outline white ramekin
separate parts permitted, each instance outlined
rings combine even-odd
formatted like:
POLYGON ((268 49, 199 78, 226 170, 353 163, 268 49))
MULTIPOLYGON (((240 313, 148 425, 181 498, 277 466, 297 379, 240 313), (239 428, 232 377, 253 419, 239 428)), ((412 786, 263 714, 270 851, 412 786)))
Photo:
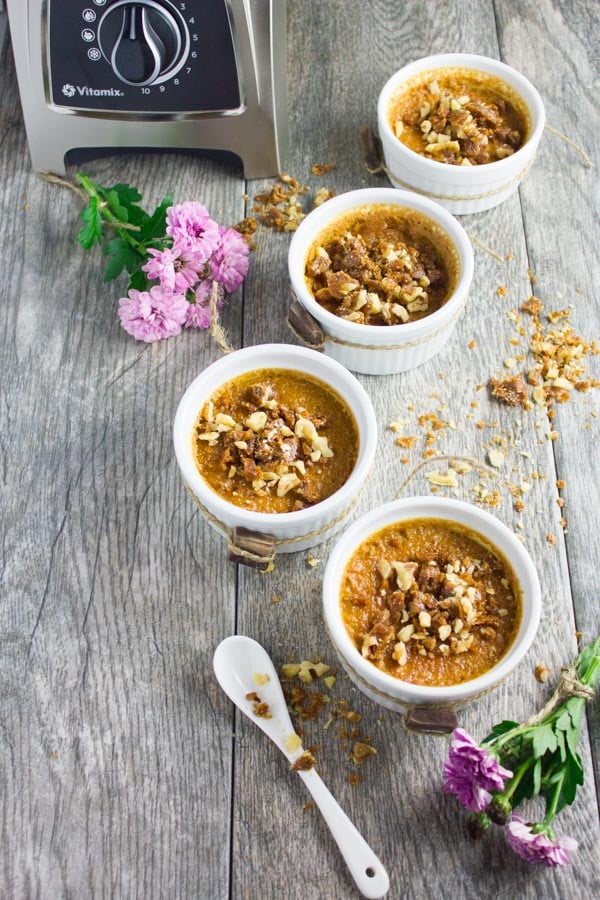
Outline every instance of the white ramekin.
POLYGON ((403 712, 414 706, 458 706, 483 694, 501 682, 516 666, 527 652, 535 637, 541 615, 541 594, 537 573, 529 555, 514 533, 495 517, 471 504, 452 499, 429 497, 414 497, 390 502, 373 510, 352 524, 335 546, 326 566, 323 585, 324 618, 331 639, 343 667, 356 686, 373 700, 387 708, 403 712), (342 621, 339 596, 342 576, 348 561, 358 546, 371 535, 390 525, 419 518, 435 518, 459 523, 479 533, 501 552, 512 567, 521 587, 522 619, 515 641, 504 657, 483 675, 458 685, 437 688, 404 682, 383 672, 363 657, 355 646, 342 621))
POLYGON ((420 59, 407 65, 392 75, 381 91, 378 102, 378 126, 386 167, 392 174, 392 181, 399 187, 411 189, 430 197, 455 214, 467 214, 479 212, 496 206, 513 193, 533 162, 545 124, 545 111, 540 95, 530 82, 513 68, 492 58, 471 54, 441 54, 420 59), (388 113, 390 102, 402 83, 424 71, 450 67, 470 69, 491 74, 510 85, 522 98, 530 114, 530 132, 526 143, 510 157, 487 164, 469 167, 455 166, 422 157, 397 139, 388 121, 388 113))
POLYGON ((353 505, 371 470, 377 442, 377 427, 373 406, 366 392, 354 376, 336 362, 315 351, 284 344, 266 344, 241 349, 221 358, 207 368, 190 384, 179 403, 175 418, 173 435, 176 456, 184 482, 194 496, 213 518, 208 519, 211 525, 223 534, 237 526, 275 538, 275 552, 299 551, 318 544, 344 525, 352 511, 353 505), (355 418, 359 434, 359 450, 357 462, 349 478, 340 489, 323 501, 309 508, 288 513, 257 513, 236 506, 221 498, 201 476, 195 464, 193 450, 193 427, 203 404, 219 386, 245 373, 261 369, 284 369, 305 373, 326 383, 346 401, 355 418))
POLYGON ((436 354, 448 340, 466 302, 473 274, 473 251, 469 239, 461 225, 446 211, 433 201, 409 192, 400 192, 393 188, 368 188, 345 193, 333 198, 312 211, 296 230, 290 245, 288 258, 289 272, 293 291, 298 301, 319 325, 325 336, 324 352, 354 372, 378 375, 395 373, 412 369, 424 363, 436 354), (351 209, 372 204, 386 204, 414 210, 428 217, 444 230, 456 250, 459 270, 455 290, 442 307, 421 320, 393 326, 367 325, 346 321, 325 309, 314 298, 306 285, 305 270, 307 254, 316 237, 336 218, 351 209))

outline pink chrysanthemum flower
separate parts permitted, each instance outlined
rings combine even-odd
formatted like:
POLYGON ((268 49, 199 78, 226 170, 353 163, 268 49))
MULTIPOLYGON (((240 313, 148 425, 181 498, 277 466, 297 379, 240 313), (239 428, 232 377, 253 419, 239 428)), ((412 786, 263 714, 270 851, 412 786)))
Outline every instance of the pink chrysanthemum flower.
POLYGON ((153 248, 147 248, 151 258, 142 266, 142 270, 146 272, 150 279, 158 279, 162 288, 171 292, 184 293, 197 281, 198 273, 196 259, 186 248, 175 243, 173 247, 160 250, 153 248))
POLYGON ((179 334, 186 317, 188 303, 183 295, 165 291, 159 286, 153 286, 149 292, 140 292, 136 290, 130 290, 127 297, 119 299, 119 307, 118 314, 124 329, 136 339, 148 343, 157 341, 163 338, 179 334))
POLYGON ((249 248, 241 235, 233 228, 227 229, 220 227, 220 242, 210 261, 210 267, 216 280, 220 282, 229 293, 239 289, 248 271, 249 265, 249 248))
POLYGON ((198 268, 207 262, 219 244, 219 225, 211 219, 205 206, 196 201, 187 201, 167 209, 166 219, 167 223, 166 232, 173 237, 175 243, 186 248, 193 257, 198 268))
MULTIPOLYGON (((210 301, 213 284, 215 283, 207 280, 199 283, 196 289, 194 303, 188 303, 188 308, 185 323, 186 328, 192 327, 205 329, 210 327, 211 322, 210 301)), ((222 285, 217 285, 217 308, 222 308, 224 300, 224 293, 222 285)))
POLYGON ((540 864, 550 867, 566 866, 570 861, 570 854, 577 850, 578 843, 574 838, 566 837, 552 839, 544 832, 534 833, 532 824, 527 824, 519 815, 513 815, 506 829, 507 842, 516 853, 528 862, 540 864))
POLYGON ((502 791, 506 780, 512 777, 512 772, 501 766, 496 758, 487 749, 480 747, 463 729, 454 729, 448 759, 444 765, 444 775, 443 792, 453 794, 466 809, 475 812, 483 812, 492 800, 491 791, 502 791))

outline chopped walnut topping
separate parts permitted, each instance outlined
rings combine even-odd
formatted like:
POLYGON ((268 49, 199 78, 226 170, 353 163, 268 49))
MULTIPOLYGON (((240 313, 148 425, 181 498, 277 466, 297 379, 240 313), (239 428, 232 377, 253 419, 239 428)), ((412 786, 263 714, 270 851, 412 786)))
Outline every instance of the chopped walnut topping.
POLYGON ((505 459, 505 454, 501 450, 497 449, 490 449, 488 452, 488 459, 491 465, 497 468, 501 468, 504 463, 505 459))
POLYGON ((361 765, 369 756, 377 754, 376 748, 364 742, 355 742, 352 749, 351 758, 356 765, 361 765))
POLYGON ((295 733, 288 736, 285 741, 285 747, 287 751, 291 753, 294 752, 302 746, 302 740, 298 734, 295 733))
POLYGON ((381 578, 381 586, 378 595, 384 605, 370 631, 363 636, 362 654, 369 660, 378 663, 388 653, 400 669, 408 663, 410 653, 420 655, 447 656, 469 652, 477 631, 479 639, 494 642, 502 619, 509 614, 507 607, 512 598, 512 590, 508 581, 502 589, 504 596, 494 596, 493 605, 489 601, 496 592, 482 587, 489 572, 489 564, 475 559, 457 559, 443 565, 434 562, 401 562, 381 560, 377 563, 377 570, 381 578))
POLYGON ((255 204, 251 211, 259 213, 263 224, 278 231, 292 231, 296 230, 301 221, 305 216, 299 198, 308 192, 308 187, 299 184, 297 180, 287 174, 281 174, 279 181, 271 189, 269 193, 263 193, 255 196, 255 204))
POLYGON ((539 299, 532 295, 521 305, 521 310, 533 316, 539 316, 543 308, 542 303, 539 299))
POLYGON ((425 474, 427 479, 432 484, 437 486, 458 487, 458 482, 456 476, 456 471, 451 467, 449 467, 446 473, 441 473, 436 470, 425 474))
POLYGON ((316 760, 313 754, 310 750, 306 750, 301 755, 291 766, 291 771, 306 771, 311 769, 316 765, 316 760))
POLYGON ((253 707, 252 711, 255 716, 261 718, 270 719, 272 717, 269 705, 261 700, 260 696, 255 691, 250 693, 246 694, 246 699, 253 702, 253 707))
POLYGON ((321 244, 317 241, 309 251, 305 271, 310 291, 320 305, 341 318, 358 324, 379 325, 398 325, 420 318, 438 309, 447 298, 451 282, 450 261, 444 258, 444 245, 423 240, 416 217, 413 222, 406 212, 386 216, 381 222, 382 213, 369 212, 372 229, 365 231, 364 217, 359 208, 339 218, 339 227, 326 233, 321 244))
POLYGON ((541 662, 536 665, 534 672, 534 675, 537 681, 541 683, 547 682, 550 675, 550 670, 541 662))
POLYGON ((449 164, 468 166, 488 163, 510 156, 523 145, 525 124, 515 107, 503 94, 503 87, 500 81, 484 94, 485 100, 480 98, 480 87, 464 79, 458 84, 451 74, 448 78, 435 78, 428 85, 422 84, 413 89, 416 96, 416 106, 414 110, 405 103, 403 115, 396 115, 392 125, 396 137, 424 156, 449 164), (419 150, 417 143, 419 131, 424 146, 419 150))
POLYGON ((316 176, 320 177, 327 173, 335 168, 335 164, 320 164, 316 163, 311 166, 311 173, 316 176))
POLYGON ((502 380, 499 380, 494 378, 490 379, 491 392, 493 396, 511 406, 525 406, 527 399, 527 389, 522 375, 518 374, 502 380))
POLYGON ((303 409, 292 409, 279 403, 274 389, 264 384, 254 384, 248 390, 243 402, 249 413, 238 423, 227 411, 215 411, 214 403, 206 404, 196 425, 195 438, 211 447, 222 446, 221 468, 228 473, 228 481, 250 484, 256 494, 284 497, 291 493, 299 509, 312 505, 320 499, 307 477, 314 466, 332 458, 334 454, 327 437, 317 430, 326 424, 326 419, 316 414, 311 416, 303 409))

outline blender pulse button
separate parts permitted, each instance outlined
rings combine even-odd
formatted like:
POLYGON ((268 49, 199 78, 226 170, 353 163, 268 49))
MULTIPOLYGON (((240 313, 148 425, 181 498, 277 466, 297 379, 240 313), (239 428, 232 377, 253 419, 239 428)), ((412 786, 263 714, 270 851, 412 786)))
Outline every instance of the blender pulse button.
POLYGON ((95 32, 90 29, 85 29, 81 32, 81 36, 83 40, 89 43, 93 42, 95 38, 95 32))
POLYGON ((97 6, 101 6, 105 5, 106 1, 107 0, 93 0, 94 4, 97 6))
POLYGON ((82 11, 82 17, 85 22, 91 23, 95 21, 97 16, 96 12, 92 9, 87 8, 82 11))
POLYGON ((100 60, 102 55, 99 49, 94 47, 89 49, 87 53, 88 57, 91 61, 96 61, 100 60))

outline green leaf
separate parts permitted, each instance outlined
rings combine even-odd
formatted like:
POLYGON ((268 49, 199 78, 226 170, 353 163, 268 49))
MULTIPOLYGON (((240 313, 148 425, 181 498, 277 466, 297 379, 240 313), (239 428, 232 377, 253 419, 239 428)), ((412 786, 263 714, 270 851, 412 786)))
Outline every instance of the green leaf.
POLYGON ((165 221, 167 208, 173 204, 173 196, 169 193, 156 208, 149 219, 142 227, 140 234, 136 235, 141 242, 147 244, 151 243, 154 239, 165 235, 166 222, 165 221))
POLYGON ((558 815, 559 811, 574 802, 578 786, 583 784, 583 767, 578 755, 574 755, 569 751, 566 761, 550 779, 542 786, 542 793, 547 801, 554 801, 554 815, 558 815), (560 785, 558 797, 554 799, 557 785, 560 785))
POLYGON ((597 665, 600 659, 600 635, 596 640, 584 647, 575 661, 575 667, 577 672, 578 678, 593 687, 600 676, 600 666, 597 665), (593 665, 595 661, 596 665, 593 665))
POLYGON ((99 198, 93 195, 81 213, 81 219, 85 224, 83 228, 79 231, 77 239, 84 249, 90 249, 95 242, 101 243, 103 231, 103 225, 101 215, 99 209, 99 198))
MULTIPOLYGON (((125 211, 125 216, 120 216, 121 220, 140 227, 149 221, 150 217, 138 204, 142 197, 137 188, 125 183, 119 183, 107 190, 107 197, 112 197, 120 208, 125 211)), ((113 206, 113 210, 117 214, 115 210, 113 206)))
POLYGON ((131 290, 146 291, 150 287, 150 283, 145 273, 140 269, 132 275, 128 286, 127 291, 131 290))
POLYGON ((106 193, 106 199, 112 212, 118 217, 120 221, 127 223, 128 221, 128 208, 120 203, 119 194, 114 190, 108 190, 106 193))
POLYGON ((105 269, 104 278, 105 282, 111 281, 120 275, 125 268, 130 274, 136 272, 140 268, 144 261, 141 255, 135 250, 125 241, 121 238, 117 237, 107 243, 104 249, 104 254, 110 256, 105 269))
POLYGON ((539 760, 548 750, 551 754, 557 749, 558 743, 552 726, 548 725, 545 726, 539 725, 533 729, 532 736, 532 748, 534 757, 539 760))
POLYGON ((559 751, 561 762, 565 762, 567 753, 565 738, 565 734, 563 731, 557 730, 555 734, 557 741, 557 746, 559 751))
POLYGON ((137 188, 126 183, 119 183, 106 190, 116 193, 119 197, 119 202, 125 206, 131 207, 130 206, 137 203, 142 199, 142 195, 137 188))
POLYGON ((491 743, 496 738, 510 731, 514 728, 518 727, 519 723, 507 720, 503 720, 503 721, 493 726, 490 734, 482 741, 482 746, 491 743))

